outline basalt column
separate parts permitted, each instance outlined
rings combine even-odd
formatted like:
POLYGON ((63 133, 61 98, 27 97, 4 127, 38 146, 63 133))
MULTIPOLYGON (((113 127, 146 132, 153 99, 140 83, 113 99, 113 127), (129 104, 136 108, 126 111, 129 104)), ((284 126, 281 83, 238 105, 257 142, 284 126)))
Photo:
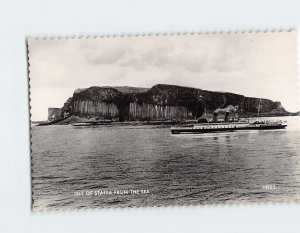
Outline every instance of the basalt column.
POLYGON ((118 117, 119 113, 117 105, 113 103, 108 103, 100 101, 90 101, 85 100, 81 101, 74 101, 73 106, 73 114, 76 115, 92 116, 96 116, 106 118, 113 118, 118 117))
POLYGON ((188 110, 188 111, 192 113, 192 116, 193 118, 197 118, 201 117, 204 113, 205 106, 203 102, 202 101, 194 100, 186 100, 184 101, 180 100, 179 99, 178 104, 181 105, 185 106, 188 110))
POLYGON ((120 102, 116 104, 118 109, 119 115, 119 122, 121 122, 128 121, 129 119, 129 115, 130 103, 128 102, 120 102))

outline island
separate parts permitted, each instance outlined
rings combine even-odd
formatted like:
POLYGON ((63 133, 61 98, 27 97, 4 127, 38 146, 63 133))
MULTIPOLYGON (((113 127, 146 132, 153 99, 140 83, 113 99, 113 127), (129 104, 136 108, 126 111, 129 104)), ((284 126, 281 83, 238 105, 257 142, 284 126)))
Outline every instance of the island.
POLYGON ((69 124, 81 122, 93 122, 97 123, 114 122, 186 122, 196 120, 200 118, 204 115, 208 118, 216 117, 216 112, 219 118, 224 118, 229 113, 231 118, 242 117, 256 117, 259 110, 259 116, 286 116, 300 114, 287 112, 280 102, 262 98, 247 97, 242 95, 226 92, 220 92, 204 90, 198 88, 161 84, 157 84, 150 88, 143 88, 123 86, 116 87, 108 86, 95 86, 75 90, 73 96, 68 99, 61 108, 48 108, 48 120, 39 125, 60 124, 69 124))

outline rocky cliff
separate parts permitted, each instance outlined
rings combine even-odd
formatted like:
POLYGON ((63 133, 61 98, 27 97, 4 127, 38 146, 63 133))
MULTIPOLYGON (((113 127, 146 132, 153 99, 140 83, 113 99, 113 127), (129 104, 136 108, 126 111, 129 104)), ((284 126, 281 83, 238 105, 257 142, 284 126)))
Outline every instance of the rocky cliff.
POLYGON ((48 121, 53 121, 59 119, 61 116, 62 112, 60 108, 48 108, 48 121))
POLYGON ((289 113, 282 107, 280 102, 276 102, 266 99, 252 98, 241 95, 231 93, 215 92, 194 88, 171 85, 158 84, 149 89, 144 88, 118 87, 92 87, 85 89, 78 89, 74 92, 73 97, 69 98, 62 108, 62 113, 64 116, 69 115, 74 115, 88 117, 96 117, 106 119, 115 119, 121 121, 148 120, 159 120, 174 119, 178 120, 189 119, 194 119, 203 115, 204 110, 209 117, 216 111, 221 113, 227 111, 238 114, 242 116, 257 114, 259 104, 260 106, 260 115, 286 115, 289 113))

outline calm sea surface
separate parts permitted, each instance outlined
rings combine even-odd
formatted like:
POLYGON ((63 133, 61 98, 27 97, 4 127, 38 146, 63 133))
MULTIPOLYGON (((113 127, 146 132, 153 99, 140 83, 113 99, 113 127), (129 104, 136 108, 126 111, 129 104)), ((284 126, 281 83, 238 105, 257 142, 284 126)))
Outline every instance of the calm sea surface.
POLYGON ((172 136, 169 128, 153 126, 114 126, 76 127, 70 125, 58 126, 32 127, 32 156, 33 170, 32 174, 33 196, 34 200, 33 205, 34 210, 50 209, 143 206, 181 205, 241 202, 285 201, 300 200, 300 117, 283 117, 288 123, 288 127, 282 130, 233 132, 196 135, 178 135, 172 136), (149 190, 149 193, 132 193, 120 195, 125 190, 149 190))

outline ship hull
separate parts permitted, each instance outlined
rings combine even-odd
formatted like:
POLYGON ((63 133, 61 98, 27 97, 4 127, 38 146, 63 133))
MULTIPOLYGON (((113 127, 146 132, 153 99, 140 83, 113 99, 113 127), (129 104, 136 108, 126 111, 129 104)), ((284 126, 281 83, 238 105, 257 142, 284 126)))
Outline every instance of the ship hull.
POLYGON ((279 129, 283 129, 288 125, 281 124, 277 124, 279 125, 251 125, 240 127, 233 127, 235 126, 227 127, 210 127, 212 128, 206 127, 199 127, 195 128, 191 127, 173 128, 171 128, 171 133, 174 134, 195 134, 210 133, 225 132, 229 132, 245 130, 266 130, 279 129))

